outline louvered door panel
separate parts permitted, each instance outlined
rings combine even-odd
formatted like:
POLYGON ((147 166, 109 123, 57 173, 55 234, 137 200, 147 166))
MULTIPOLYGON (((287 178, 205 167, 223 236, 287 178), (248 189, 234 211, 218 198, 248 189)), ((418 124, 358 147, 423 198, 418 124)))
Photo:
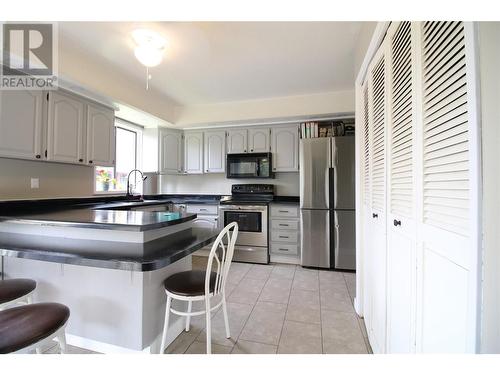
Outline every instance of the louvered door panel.
POLYGON ((391 40, 391 90, 390 109, 391 113, 390 138, 391 149, 390 182, 390 209, 392 214, 408 217, 413 217, 413 197, 414 193, 413 182, 413 78, 411 40, 411 22, 401 22, 391 40))
POLYGON ((363 185, 364 189, 363 196, 363 201, 365 206, 369 207, 371 203, 370 188, 370 130, 369 121, 368 98, 368 86, 366 82, 363 89, 363 156, 363 185))
POLYGON ((372 71, 372 109, 371 126, 372 136, 371 159, 371 205, 373 209, 381 212, 385 212, 385 192, 386 188, 385 173, 385 146, 386 106, 386 94, 385 85, 386 81, 385 72, 385 63, 384 54, 375 65, 372 71))
POLYGON ((423 352, 460 352, 473 351, 475 343, 474 330, 476 319, 475 308, 466 308, 475 304, 474 260, 476 247, 472 240, 471 205, 470 128, 468 71, 466 52, 466 40, 463 22, 423 22, 420 27, 422 68, 421 72, 422 114, 421 207, 421 260, 418 277, 422 281, 419 299, 418 329, 417 348, 423 352))
POLYGON ((387 58, 388 74, 388 183, 387 254, 387 352, 392 353, 409 353, 415 351, 416 291, 416 241, 415 196, 416 188, 415 177, 416 91, 414 47, 415 29, 410 22, 394 22, 386 34, 389 41, 389 53, 387 58))
POLYGON ((467 96, 464 29, 462 22, 426 22, 423 26, 423 122, 424 130, 423 149, 424 153, 423 168, 423 201, 424 223, 463 235, 469 232, 469 160, 467 96))

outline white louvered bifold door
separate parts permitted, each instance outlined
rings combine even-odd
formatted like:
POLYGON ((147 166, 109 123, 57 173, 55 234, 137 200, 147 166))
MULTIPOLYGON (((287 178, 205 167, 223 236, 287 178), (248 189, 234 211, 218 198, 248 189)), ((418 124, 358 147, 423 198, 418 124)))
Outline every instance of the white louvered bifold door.
POLYGON ((471 335, 470 324, 475 318, 475 304, 471 300, 475 283, 470 272, 475 249, 471 242, 471 214, 470 151, 468 83, 464 24, 460 22, 424 22, 419 24, 419 49, 421 61, 420 84, 421 95, 422 131, 420 142, 421 202, 419 206, 419 223, 421 227, 421 240, 419 244, 419 276, 421 280, 419 298, 417 342, 418 350, 425 352, 462 352, 473 351, 474 339, 471 335))
POLYGON ((372 309, 371 302, 373 298, 371 289, 372 269, 372 256, 371 229, 372 221, 371 198, 371 166, 371 133, 369 107, 369 84, 367 80, 361 87, 362 99, 362 128, 363 128, 361 161, 362 165, 362 201, 363 209, 362 224, 363 228, 362 231, 363 235, 362 239, 363 245, 363 308, 366 328, 368 332, 371 332, 372 314, 372 309))
POLYGON ((387 33, 388 45, 387 59, 388 69, 388 145, 387 149, 388 183, 387 248, 387 352, 392 353, 407 353, 415 351, 416 250, 415 193, 415 174, 414 161, 416 109, 414 38, 414 26, 409 21, 392 23, 387 33))
POLYGON ((365 211, 367 236, 365 250, 368 254, 370 266, 368 278, 365 283, 368 289, 369 308, 367 325, 369 338, 374 353, 384 353, 386 349, 386 224, 386 125, 387 118, 386 109, 387 94, 386 83, 386 63, 385 50, 381 47, 369 67, 368 76, 368 121, 370 133, 369 153, 370 157, 369 172, 369 179, 370 205, 366 208, 372 211, 365 211))

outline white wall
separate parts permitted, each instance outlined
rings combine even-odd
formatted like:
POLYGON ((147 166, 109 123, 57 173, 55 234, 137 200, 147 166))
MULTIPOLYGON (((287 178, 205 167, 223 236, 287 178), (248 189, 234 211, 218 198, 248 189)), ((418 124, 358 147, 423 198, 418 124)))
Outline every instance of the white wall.
POLYGON ((299 196, 299 172, 290 172, 288 173, 277 173, 275 179, 227 179, 224 174, 181 175, 164 175, 160 176, 160 193, 167 194, 198 194, 231 195, 231 184, 255 183, 264 184, 272 184, 276 185, 276 194, 286 196, 299 196))
POLYGON ((355 108, 354 99, 354 90, 349 91, 343 91, 313 94, 307 95, 260 99, 262 100, 240 101, 192 106, 176 107, 175 126, 182 127, 188 127, 193 125, 214 124, 218 122, 241 121, 249 121, 258 119, 287 118, 285 117, 320 115, 329 114, 353 113, 355 108))
POLYGON ((500 232, 499 228, 500 218, 500 196, 499 192, 500 180, 500 74, 500 22, 485 23, 481 22, 479 26, 479 44, 481 99, 483 190, 483 285, 483 295, 481 341, 481 353, 500 353, 500 232))
POLYGON ((360 33, 356 43, 356 47, 354 55, 354 60, 355 72, 356 76, 357 76, 366 54, 369 45, 377 24, 377 22, 364 22, 360 33))

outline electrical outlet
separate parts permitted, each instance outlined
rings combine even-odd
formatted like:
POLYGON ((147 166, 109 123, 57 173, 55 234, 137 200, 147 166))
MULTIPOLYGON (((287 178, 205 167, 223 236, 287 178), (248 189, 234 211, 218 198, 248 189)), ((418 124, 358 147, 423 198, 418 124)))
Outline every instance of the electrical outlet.
POLYGON ((31 188, 34 189, 38 189, 39 187, 39 178, 31 178, 31 188))

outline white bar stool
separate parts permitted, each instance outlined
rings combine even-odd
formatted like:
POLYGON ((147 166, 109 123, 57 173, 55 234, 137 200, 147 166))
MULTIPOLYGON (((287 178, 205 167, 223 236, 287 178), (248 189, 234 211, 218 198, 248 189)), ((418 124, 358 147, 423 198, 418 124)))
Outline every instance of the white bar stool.
POLYGON ((211 354, 211 315, 210 313, 222 305, 226 331, 226 337, 230 338, 230 333, 226 303, 225 288, 226 282, 234 252, 234 248, 238 233, 238 224, 235 222, 229 224, 222 230, 213 244, 209 255, 206 271, 198 271, 194 270, 182 272, 172 275, 165 280, 164 284, 167 297, 163 332, 160 353, 164 353, 166 346, 166 340, 170 313, 186 317, 186 331, 189 331, 190 325, 190 317, 205 314, 206 318, 206 338, 207 354, 211 354), (187 312, 178 311, 171 308, 172 299, 189 302, 187 312), (193 301, 201 301, 205 300, 205 310, 201 311, 192 312, 192 305, 193 301), (222 297, 219 303, 211 308, 211 299, 220 295, 222 297), (211 271, 215 260, 216 267, 215 272, 211 271))

